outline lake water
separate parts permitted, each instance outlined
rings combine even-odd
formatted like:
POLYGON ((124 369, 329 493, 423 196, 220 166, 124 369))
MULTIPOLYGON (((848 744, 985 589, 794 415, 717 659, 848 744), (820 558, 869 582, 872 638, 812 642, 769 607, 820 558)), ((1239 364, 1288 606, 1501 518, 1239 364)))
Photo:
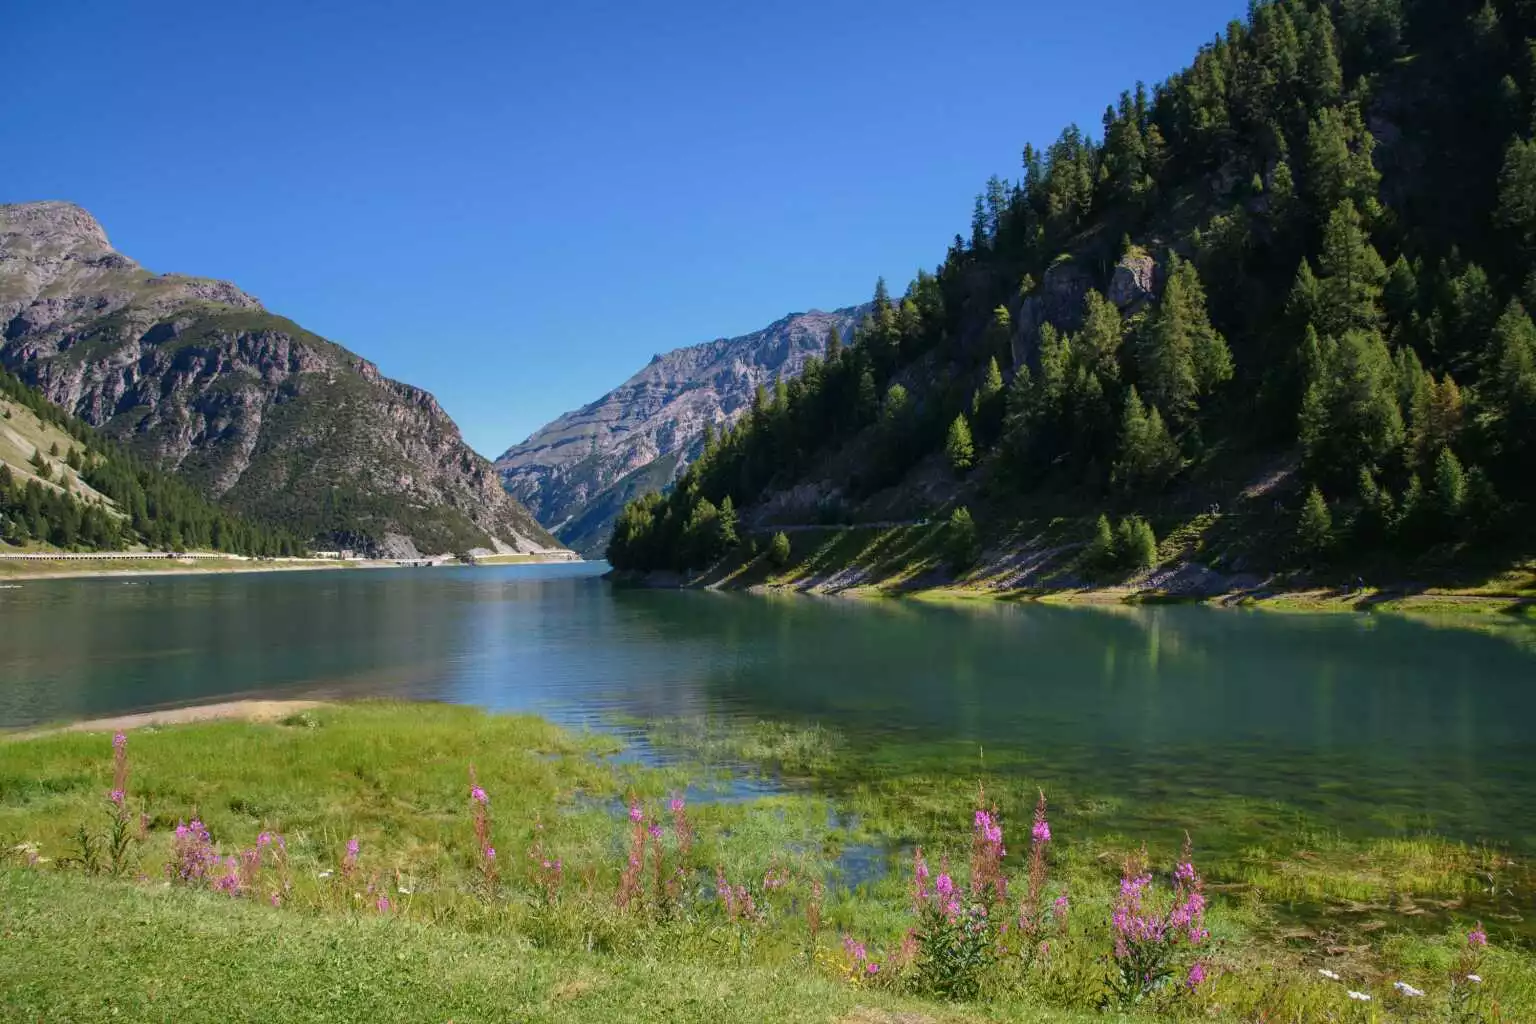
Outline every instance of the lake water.
POLYGON ((1102 609, 1018 605, 932 606, 910 603, 615 589, 599 578, 602 565, 548 566, 30 581, 0 590, 0 728, 241 696, 403 696, 539 712, 568 723, 603 728, 631 719, 777 720, 826 725, 864 754, 863 770, 884 773, 1018 771, 1115 809, 1120 819, 1185 821, 1203 805, 1223 814, 1236 799, 1281 821, 1289 814, 1347 833, 1410 833, 1426 829, 1536 852, 1536 642, 1516 626, 1491 634, 1430 626, 1384 616, 1299 616, 1174 606, 1102 609))

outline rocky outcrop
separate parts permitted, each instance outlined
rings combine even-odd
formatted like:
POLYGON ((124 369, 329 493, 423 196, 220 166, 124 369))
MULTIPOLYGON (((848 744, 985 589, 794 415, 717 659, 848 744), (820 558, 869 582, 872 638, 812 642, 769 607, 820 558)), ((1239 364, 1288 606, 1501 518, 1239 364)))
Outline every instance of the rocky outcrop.
POLYGON ((1134 248, 1121 258, 1113 269, 1106 297, 1126 314, 1135 313, 1150 303, 1155 296, 1157 267, 1154 258, 1143 250, 1134 248))
MULTIPOLYGON (((1081 327, 1085 313, 1085 301, 1088 291, 1096 286, 1093 274, 1078 260, 1063 256, 1047 269, 1039 287, 1020 302, 1011 343, 1013 362, 1016 366, 1031 358, 1037 350, 1041 328, 1046 322, 1061 331, 1074 331, 1081 327)), ((1127 315, 1143 309, 1155 298, 1158 272, 1155 259, 1143 250, 1133 247, 1114 266, 1104 295, 1127 315)))
POLYGON ((1013 362, 1016 367, 1031 357, 1038 346, 1040 328, 1047 322, 1060 330, 1074 330, 1081 325, 1084 314, 1084 298, 1094 283, 1090 270, 1077 261, 1063 256, 1046 270, 1036 291, 1023 299, 1015 319, 1015 329, 1012 341, 1013 362))
POLYGON ((264 309, 259 301, 228 282, 148 271, 113 249, 96 219, 74 204, 51 202, 0 206, 0 361, 55 402, 243 513, 378 553, 463 551, 473 547, 531 551, 557 546, 531 515, 504 491, 491 465, 465 445, 456 426, 428 392, 385 378, 372 363, 264 309))
POLYGON ((752 334, 690 346, 659 355, 626 382, 585 407, 565 414, 506 451, 495 463, 509 491, 532 510, 542 523, 557 531, 566 525, 577 525, 584 551, 600 554, 631 480, 644 476, 650 488, 665 487, 694 457, 706 423, 718 426, 732 422, 749 407, 757 386, 799 374, 809 356, 822 354, 829 332, 835 327, 845 339, 869 307, 859 305, 827 313, 819 311, 792 314, 752 334), (658 474, 636 472, 649 467, 665 467, 666 479, 653 479, 658 474))

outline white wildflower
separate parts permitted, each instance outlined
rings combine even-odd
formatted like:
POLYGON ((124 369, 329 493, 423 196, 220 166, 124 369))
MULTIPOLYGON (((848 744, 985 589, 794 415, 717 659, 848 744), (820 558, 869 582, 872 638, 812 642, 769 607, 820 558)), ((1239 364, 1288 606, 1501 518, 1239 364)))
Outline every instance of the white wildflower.
POLYGON ((1473 974, 1467 974, 1466 980, 1475 984, 1481 984, 1483 979, 1479 975, 1473 974))
POLYGON ((332 877, 334 872, 330 870, 323 870, 318 873, 317 877, 323 879, 327 878, 332 877))
POLYGON ((1347 994, 1350 999, 1360 1001, 1370 1001, 1372 997, 1370 995, 1356 991, 1350 990, 1347 994))
POLYGON ((1334 981, 1338 981, 1341 980, 1339 974, 1327 969, 1319 969, 1318 973, 1324 977, 1334 981))
POLYGON ((1421 997, 1426 993, 1403 981, 1398 981, 1394 983, 1394 988, 1404 995, 1411 998, 1421 997))

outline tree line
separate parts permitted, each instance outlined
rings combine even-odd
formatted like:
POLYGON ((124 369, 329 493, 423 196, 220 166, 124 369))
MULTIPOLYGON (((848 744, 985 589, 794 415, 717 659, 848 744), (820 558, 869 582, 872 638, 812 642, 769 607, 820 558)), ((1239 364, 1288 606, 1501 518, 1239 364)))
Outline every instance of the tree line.
POLYGON ((91 427, 49 402, 40 392, 0 370, 0 395, 59 429, 75 442, 62 452, 55 443, 47 453, 35 449, 30 461, 27 479, 0 463, 0 540, 17 546, 37 541, 68 550, 122 550, 136 543, 158 550, 208 550, 255 556, 301 555, 307 548, 291 533, 236 516, 211 503, 181 481, 151 467, 119 445, 98 435, 91 427), (112 508, 90 497, 82 485, 111 501, 112 508))

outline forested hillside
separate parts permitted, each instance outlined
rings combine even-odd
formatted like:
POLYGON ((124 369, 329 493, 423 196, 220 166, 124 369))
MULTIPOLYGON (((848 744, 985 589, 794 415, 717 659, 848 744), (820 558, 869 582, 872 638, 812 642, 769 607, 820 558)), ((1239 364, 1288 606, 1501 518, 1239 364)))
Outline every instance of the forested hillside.
MULTIPOLYGON (((921 272, 898 299, 881 284, 853 342, 806 366, 801 378, 760 393, 749 417, 714 442, 666 499, 652 494, 626 507, 609 552, 619 568, 703 568, 738 543, 738 515, 758 525, 952 514, 965 535, 972 513, 985 539, 1000 544, 1021 517, 1067 517, 1090 565, 1156 561, 1148 520, 1188 532, 1191 554, 1223 553, 1274 566, 1412 560, 1431 552, 1502 552, 1530 537, 1524 521, 1536 482, 1536 141, 1536 3, 1448 0, 1285 0, 1254 5, 1246 23, 1233 22, 1182 71, 1151 90, 1137 84, 1106 109, 1098 138, 1073 125, 1043 151, 1025 145, 1020 180, 988 180, 971 222, 933 273, 921 272), (1215 504, 1248 517, 1236 529, 1198 518, 1215 504)), ((975 544, 950 544, 951 561, 964 564, 975 544)))
POLYGON ((302 555, 304 547, 290 533, 246 521, 214 506, 184 484, 147 466, 7 373, 0 371, 0 547, 42 544, 68 550, 124 550, 139 543, 158 550, 210 550, 261 556, 302 555), (32 439, 54 438, 45 452, 32 439))

